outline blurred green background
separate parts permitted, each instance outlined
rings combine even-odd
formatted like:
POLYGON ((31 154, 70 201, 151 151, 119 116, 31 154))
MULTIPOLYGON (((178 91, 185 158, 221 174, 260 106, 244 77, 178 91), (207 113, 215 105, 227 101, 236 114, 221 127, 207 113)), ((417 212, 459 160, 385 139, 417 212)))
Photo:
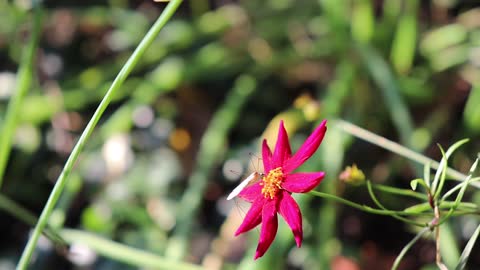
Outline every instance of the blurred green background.
MULTIPOLYGON (((321 119, 332 120, 326 137, 318 152, 302 168, 307 171, 326 170, 327 176, 318 189, 362 203, 371 204, 365 189, 340 182, 338 176, 345 166, 356 163, 373 182, 407 188, 410 180, 421 176, 417 167, 403 158, 349 136, 333 126, 335 118, 344 119, 437 160, 442 156, 437 144, 447 147, 463 137, 472 141, 453 156, 451 167, 466 172, 480 148, 480 2, 475 0, 295 0, 186 0, 147 52, 102 118, 75 167, 50 222, 53 228, 73 228, 94 233, 129 246, 202 265, 207 269, 388 269, 401 249, 414 235, 414 229, 389 217, 375 216, 308 196, 298 196, 304 216, 305 241, 301 249, 295 248, 292 235, 282 219, 277 238, 263 259, 253 262, 253 253, 259 232, 253 229, 248 238, 232 236, 249 206, 224 200, 226 195, 257 163, 258 139, 265 137, 274 142, 279 119, 285 119, 294 151, 321 119)), ((42 32, 36 53, 32 85, 24 101, 1 191, 3 195, 39 215, 72 148, 114 78, 166 4, 146 0, 52 1, 43 2, 42 32)), ((15 86, 16 74, 24 47, 32 30, 32 14, 28 0, 0 1, 0 128, 15 86)), ((38 245, 31 269, 146 269, 97 254, 86 245, 72 244, 65 252, 43 237, 38 245)), ((0 269, 14 269, 32 227, 3 210, 0 214, 0 269)), ((455 260, 478 222, 473 216, 448 223, 444 261, 455 260)), ((415 245, 402 264, 400 269, 434 269, 435 245, 429 238, 415 245)), ((379 196, 390 209, 403 209, 412 202, 392 197, 379 196)), ((471 270, 480 268, 480 252, 476 248, 468 264, 471 270)), ((480 192, 469 194, 474 202, 480 201, 480 192)))

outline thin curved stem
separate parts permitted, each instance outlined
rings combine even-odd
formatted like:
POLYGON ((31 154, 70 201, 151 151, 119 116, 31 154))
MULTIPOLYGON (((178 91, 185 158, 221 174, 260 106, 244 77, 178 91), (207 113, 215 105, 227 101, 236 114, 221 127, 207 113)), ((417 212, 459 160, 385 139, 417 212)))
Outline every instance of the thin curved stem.
MULTIPOLYGON (((373 191, 372 185, 370 181, 367 181, 367 188, 370 195, 375 204, 380 208, 384 210, 388 210, 387 208, 383 206, 377 198, 373 191)), ((425 225, 424 223, 416 222, 395 214, 391 214, 392 217, 407 223, 410 224, 421 227, 425 225)))
MULTIPOLYGON (((0 208, 14 217, 28 225, 33 226, 37 223, 37 217, 30 211, 4 195, 0 194, 0 208)), ((61 237, 54 229, 47 227, 43 232, 45 236, 53 242, 59 247, 66 247, 67 243, 61 237)))
POLYGON ((393 265, 392 266, 391 270, 396 270, 398 267, 401 261, 410 248, 424 235, 431 230, 429 229, 431 228, 427 227, 423 229, 405 246, 395 260, 393 265))
MULTIPOLYGON (((463 182, 456 185, 456 186, 452 188, 447 192, 443 195, 440 201, 444 201, 445 200, 458 190, 460 190, 465 184, 465 182, 463 182)), ((474 182, 476 182, 480 181, 480 177, 476 177, 469 180, 470 184, 474 182)))
POLYGON ((426 195, 416 192, 412 190, 402 189, 383 185, 377 184, 371 184, 371 185, 373 189, 385 192, 392 194, 398 195, 411 197, 419 199, 426 201, 429 198, 426 195))
POLYGON ((396 211, 388 210, 376 209, 365 205, 361 205, 351 201, 329 194, 317 191, 311 191, 307 193, 305 193, 315 196, 323 198, 332 200, 349 206, 369 213, 381 215, 420 215, 423 213, 409 213, 402 211, 396 211))
MULTIPOLYGON (((423 155, 418 153, 399 144, 382 137, 360 127, 346 121, 340 119, 335 121, 335 123, 339 128, 348 133, 354 136, 376 145, 404 157, 424 165, 430 164, 431 168, 437 169, 440 167, 440 163, 423 155)), ((448 167, 446 172, 448 176, 458 181, 463 181, 467 176, 462 173, 448 167)), ((474 187, 480 188, 480 183, 475 183, 474 187)))
POLYGON ((57 181, 39 218, 39 220, 24 250, 16 269, 26 269, 29 263, 39 237, 42 231, 45 227, 52 212, 67 182, 68 177, 78 157, 99 120, 112 99, 114 95, 121 86, 143 55, 147 49, 154 41, 160 31, 173 15, 183 0, 171 0, 157 20, 148 32, 120 71, 102 100, 71 153, 57 181))

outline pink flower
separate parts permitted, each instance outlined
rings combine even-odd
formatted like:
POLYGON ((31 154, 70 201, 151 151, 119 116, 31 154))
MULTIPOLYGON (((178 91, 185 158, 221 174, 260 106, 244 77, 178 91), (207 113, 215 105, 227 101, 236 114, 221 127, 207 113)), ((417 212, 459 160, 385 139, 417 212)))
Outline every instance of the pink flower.
POLYGON ((280 123, 277 141, 273 154, 267 144, 266 140, 263 140, 262 149, 262 157, 265 173, 261 180, 254 184, 243 189, 239 196, 252 204, 242 223, 235 233, 235 236, 248 231, 255 227, 261 223, 261 229, 260 236, 254 259, 263 256, 273 241, 276 235, 278 225, 277 212, 283 217, 291 229, 293 233, 297 246, 300 248, 303 236, 301 212, 298 205, 291 195, 291 193, 305 193, 315 188, 321 181, 326 173, 321 172, 296 173, 292 172, 312 156, 319 146, 326 132, 326 120, 324 120, 313 132, 307 139, 296 153, 292 156, 288 137, 282 121, 280 123))

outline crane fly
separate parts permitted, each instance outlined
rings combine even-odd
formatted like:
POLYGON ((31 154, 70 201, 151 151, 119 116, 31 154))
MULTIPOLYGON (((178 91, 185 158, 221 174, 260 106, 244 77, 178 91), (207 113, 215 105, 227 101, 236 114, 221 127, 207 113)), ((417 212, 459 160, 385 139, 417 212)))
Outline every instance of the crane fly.
POLYGON ((234 188, 232 192, 228 195, 227 200, 230 200, 234 198, 246 187, 251 183, 253 183, 260 180, 264 175, 263 173, 253 172, 237 186, 234 188))

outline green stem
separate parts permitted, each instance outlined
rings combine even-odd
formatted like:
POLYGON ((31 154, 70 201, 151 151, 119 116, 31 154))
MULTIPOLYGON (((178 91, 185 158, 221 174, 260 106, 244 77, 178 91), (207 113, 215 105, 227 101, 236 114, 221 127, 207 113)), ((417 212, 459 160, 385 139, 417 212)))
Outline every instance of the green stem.
MULTIPOLYGON (((369 206, 358 204, 354 202, 326 193, 315 191, 311 191, 306 194, 308 194, 338 202, 357 209, 373 214, 384 215, 417 216, 419 216, 431 213, 424 213, 431 208, 428 202, 419 204, 405 209, 400 211, 379 209, 376 209, 369 206)), ((478 212, 476 204, 470 203, 462 203, 457 205, 457 208, 461 206, 462 207, 472 209, 469 213, 474 214, 478 212)), ((455 201, 442 201, 438 208, 445 209, 445 208, 449 209, 455 206, 458 203, 455 201)))
POLYGON ((5 196, 1 194, 0 195, 0 209, 1 209, 27 224, 33 226, 35 225, 37 221, 37 217, 29 211, 21 206, 18 205, 13 201, 5 196))
POLYGON ((34 15, 32 35, 28 44, 23 54, 18 73, 17 82, 17 87, 13 94, 11 101, 9 102, 4 122, 4 126, 0 129, 0 187, 2 185, 6 167, 9 157, 14 133, 16 129, 18 117, 24 98, 31 85, 33 74, 33 64, 36 53, 36 49, 38 45, 42 22, 42 9, 37 5, 34 9, 34 15))
MULTIPOLYGON (((432 193, 435 200, 437 199, 443 188, 446 178, 446 170, 448 167, 447 163, 449 158, 453 153, 457 149, 461 146, 469 141, 469 139, 464 139, 459 141, 454 144, 445 152, 444 151, 440 145, 438 145, 442 153, 442 159, 438 166, 440 167, 437 171, 431 184, 431 193, 432 193)), ((462 181, 467 178, 468 177, 463 177, 462 181)))
POLYGON ((200 270, 204 269, 203 267, 185 262, 177 261, 161 257, 155 254, 134 248, 94 235, 94 234, 78 230, 65 229, 60 232, 62 236, 69 244, 79 243, 87 246, 97 253, 106 257, 115 259, 140 268, 161 269, 195 270, 200 270))
MULTIPOLYGON (((377 198, 374 192, 373 191, 372 185, 370 181, 367 181, 367 188, 370 195, 375 204, 380 208, 384 210, 388 210, 387 208, 383 206, 377 198)), ((395 214, 392 214, 392 217, 412 225, 423 227, 426 224, 422 223, 416 222, 403 217, 395 214)))
MULTIPOLYGON (((458 184, 453 188, 451 189, 443 195, 440 201, 444 201, 445 200, 458 190, 462 188, 465 184, 464 182, 458 184)), ((469 180, 470 184, 476 182, 480 181, 480 177, 476 177, 469 180)))
POLYGON ((410 248, 425 234, 431 230, 429 229, 431 228, 427 227, 423 229, 405 246, 395 260, 393 265, 391 269, 393 270, 397 269, 401 261, 410 248))
POLYGON ((364 62, 367 69, 370 73, 374 82, 378 85, 382 93, 385 103, 389 109, 391 119, 399 134, 400 140, 404 145, 411 146, 411 136, 413 132, 413 124, 412 117, 405 102, 400 94, 400 89, 398 81, 385 60, 375 49, 367 45, 359 45, 357 48, 360 55, 364 62))
POLYGON ((173 15, 183 0, 171 0, 155 23, 145 36, 121 70, 102 100, 71 153, 57 181, 40 216, 39 220, 26 246, 18 264, 16 269, 26 269, 28 265, 40 235, 42 231, 45 227, 52 212, 64 188, 70 173, 79 155, 103 113, 109 104, 117 90, 119 89, 147 49, 153 42, 162 28, 173 15))
MULTIPOLYGON (((403 212, 405 212, 409 214, 415 213, 419 214, 420 213, 424 213, 427 211, 433 210, 429 202, 424 202, 426 203, 421 203, 404 209, 403 212)), ((455 201, 442 201, 438 206, 441 210, 444 209, 449 209, 453 207, 456 203, 455 201)), ((470 209, 474 211, 478 209, 476 204, 472 203, 464 202, 465 203, 461 203, 456 207, 461 207, 463 211, 463 209, 470 209)))
MULTIPOLYGON (((37 222, 37 217, 31 212, 27 209, 5 196, 0 193, 0 209, 2 209, 9 214, 28 225, 33 227, 37 222)), ((43 233, 48 238, 58 246, 65 247, 67 243, 60 237, 56 231, 51 228, 47 227, 43 233)))
POLYGON ((351 201, 326 193, 315 191, 311 191, 306 194, 308 194, 327 199, 341 203, 360 210, 373 214, 384 215, 418 215, 421 213, 409 213, 402 211, 396 211, 388 210, 376 209, 365 205, 361 205, 351 201))
MULTIPOLYGON (((465 181, 465 182, 462 183, 463 185, 458 193, 454 204, 447 214, 439 221, 439 225, 445 222, 455 211, 459 206, 460 205, 464 195, 467 187, 468 187, 472 180, 472 176, 478 164, 479 160, 479 158, 478 157, 470 169, 470 173, 465 181)), ((440 201, 441 204, 444 201, 440 201)), ((476 208, 476 204, 474 204, 475 206, 476 208)))
POLYGON ((402 189, 383 185, 377 184, 372 184, 370 185, 374 188, 373 189, 381 191, 392 194, 398 195, 411 197, 419 199, 426 201, 429 198, 426 195, 416 192, 412 190, 402 189))

